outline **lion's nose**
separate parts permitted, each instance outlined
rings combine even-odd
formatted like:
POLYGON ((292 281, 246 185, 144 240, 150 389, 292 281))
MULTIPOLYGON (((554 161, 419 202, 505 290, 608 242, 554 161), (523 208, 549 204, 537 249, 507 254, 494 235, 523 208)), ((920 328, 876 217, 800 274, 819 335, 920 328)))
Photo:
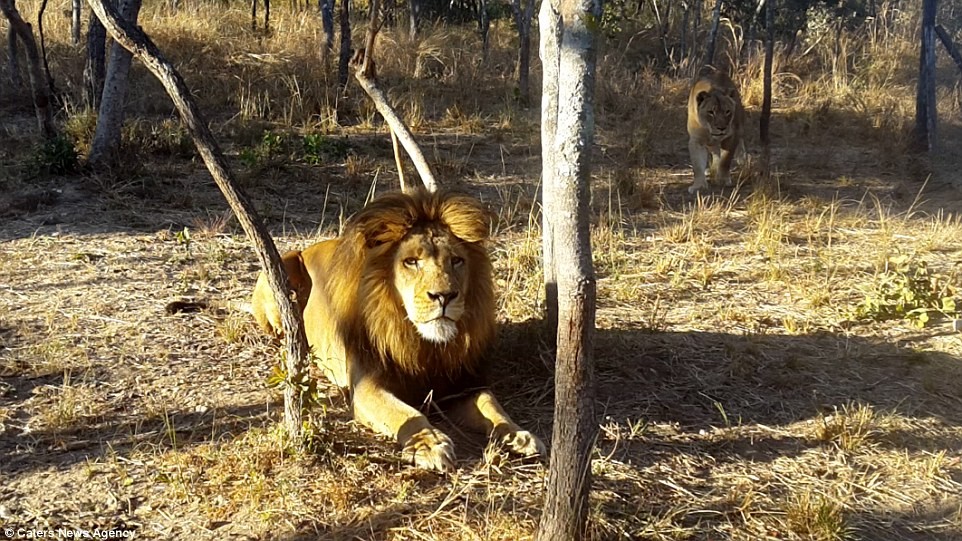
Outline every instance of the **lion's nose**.
POLYGON ((439 303, 442 308, 444 308, 459 295, 458 292, 450 291, 448 292, 428 292, 427 294, 430 299, 439 303))

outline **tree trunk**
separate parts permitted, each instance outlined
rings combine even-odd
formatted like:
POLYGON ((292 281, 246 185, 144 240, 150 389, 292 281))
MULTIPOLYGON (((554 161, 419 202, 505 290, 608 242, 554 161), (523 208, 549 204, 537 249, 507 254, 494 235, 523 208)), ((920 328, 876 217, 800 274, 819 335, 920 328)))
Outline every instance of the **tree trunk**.
POLYGON ((950 36, 941 25, 936 25, 935 30, 941 42, 961 72, 962 72, 962 56, 955 46, 950 36))
POLYGON ((339 15, 340 39, 340 45, 338 71, 338 88, 343 92, 347 85, 349 73, 349 66, 352 53, 351 45, 352 41, 350 19, 350 0, 341 0, 341 9, 339 15))
POLYGON ((544 508, 537 535, 537 541, 575 541, 585 538, 590 484, 590 455, 597 431, 594 404, 593 346, 596 286, 591 257, 589 211, 590 154, 594 135, 594 91, 598 29, 588 25, 601 17, 601 0, 549 0, 542 3, 542 36, 549 37, 541 50, 547 62, 557 64, 556 82, 545 84, 545 92, 557 89, 556 107, 543 122, 554 126, 554 132, 542 142, 542 155, 552 154, 552 168, 544 171, 544 192, 551 195, 551 206, 547 214, 553 239, 554 263, 558 284, 558 302, 557 353, 555 375, 555 407, 550 464, 544 508))
POLYGON ((333 51, 334 29, 333 11, 334 9, 334 0, 319 0, 319 8, 321 15, 322 22, 323 42, 321 46, 320 54, 322 62, 326 62, 329 54, 333 51))
POLYGON ((49 68, 45 44, 45 36, 43 26, 43 19, 48 2, 47 0, 42 0, 38 13, 37 27, 40 44, 40 53, 43 65, 45 80, 51 95, 56 95, 55 85, 49 68))
MULTIPOLYGON (((562 28, 559 14, 551 5, 550 0, 543 0, 539 14, 539 28, 540 34, 539 55, 542 62, 541 135, 541 149, 553 149, 557 127, 559 54, 562 28)), ((554 351, 558 320, 558 289, 554 242, 555 237, 552 217, 556 215, 554 207, 554 189, 548 189, 547 182, 553 178, 555 153, 542 150, 542 257, 545 303, 545 326, 549 335, 549 347, 554 351)))
POLYGON ((765 178, 769 179, 771 168, 771 150, 770 125, 772 102, 772 80, 774 37, 774 24, 775 0, 767 0, 766 13, 766 37, 763 76, 763 99, 760 120, 760 138, 763 150, 763 165, 765 178))
POLYGON ((530 87, 529 83, 530 61, 530 29, 536 0, 526 0, 522 7, 522 0, 513 0, 512 5, 519 37, 518 76, 518 95, 521 102, 526 105, 530 102, 530 87))
POLYGON ((86 105, 93 109, 99 109, 104 85, 105 71, 106 31, 95 13, 91 12, 88 24, 88 30, 86 40, 86 57, 83 75, 84 79, 84 92, 86 105))
POLYGON ((50 89, 43 72, 42 61, 30 24, 24 21, 16 7, 14 0, 0 0, 0 10, 8 20, 10 31, 16 35, 8 40, 11 45, 10 55, 12 59, 16 57, 16 41, 23 43, 28 62, 28 74, 32 90, 34 106, 41 132, 44 137, 51 138, 57 134, 53 118, 50 89))
POLYGON ((144 64, 161 82, 171 97, 201 156, 252 243, 273 292, 281 314, 286 346, 285 360, 288 385, 284 387, 286 428, 293 441, 300 441, 308 348, 300 312, 295 310, 287 291, 287 277, 277 249, 246 195, 234 181, 226 160, 192 98, 190 92, 181 76, 140 29, 124 18, 111 6, 103 0, 88 0, 91 6, 117 43, 136 54, 144 64))
POLYGON ((252 31, 256 31, 257 25, 256 23, 257 19, 257 0, 251 0, 251 27, 252 31))
POLYGON ((935 19, 937 7, 937 0, 923 0, 923 9, 919 77, 917 89, 915 143, 918 150, 931 152, 935 148, 936 139, 937 117, 935 83, 935 60, 936 56, 935 47, 935 19))
POLYGON ((482 44, 482 63, 486 63, 489 56, 489 42, 490 20, 488 11, 487 0, 478 0, 477 4, 478 14, 478 29, 482 44))
POLYGON ((81 0, 72 0, 71 19, 71 34, 72 44, 76 46, 80 44, 81 36, 81 24, 82 8, 83 4, 81 0))
POLYGON ((9 53, 8 60, 8 68, 10 72, 10 78, 11 86, 15 88, 21 87, 23 83, 20 72, 18 48, 18 38, 17 33, 12 25, 8 25, 7 35, 8 49, 9 53))
MULTIPOLYGON (((121 143, 121 132, 124 119, 124 109, 128 85, 128 78, 132 57, 129 50, 116 46, 111 49, 109 61, 107 65, 103 91, 97 123, 88 158, 88 162, 93 165, 105 164, 115 159, 121 143)), ((142 0, 123 0, 120 9, 120 15, 132 24, 136 24, 142 0)))
POLYGON ((714 65, 714 58, 716 46, 718 29, 720 21, 720 13, 722 2, 724 0, 716 0, 716 3, 712 13, 712 24, 710 30, 704 65, 714 65))
POLYGON ((411 39, 415 39, 419 35, 421 12, 421 0, 409 0, 410 4, 410 12, 409 16, 410 20, 410 25, 409 34, 411 39))

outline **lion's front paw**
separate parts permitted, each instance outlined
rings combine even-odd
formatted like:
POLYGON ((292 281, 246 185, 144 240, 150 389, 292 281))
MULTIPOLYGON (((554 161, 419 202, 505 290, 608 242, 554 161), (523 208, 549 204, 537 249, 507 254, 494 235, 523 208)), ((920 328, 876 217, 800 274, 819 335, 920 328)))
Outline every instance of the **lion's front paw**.
POLYGON ((497 437, 497 441, 504 445, 511 453, 528 457, 543 457, 547 454, 545 446, 538 437, 528 431, 515 428, 515 429, 506 431, 497 437))
POLYGON ((411 436, 404 444, 402 451, 405 457, 419 467, 450 473, 455 470, 455 456, 453 443, 447 435, 442 432, 432 428, 425 428, 411 436))
POLYGON ((708 189, 708 185, 707 182, 697 182, 697 181, 688 188, 688 192, 691 194, 697 194, 699 191, 708 189))

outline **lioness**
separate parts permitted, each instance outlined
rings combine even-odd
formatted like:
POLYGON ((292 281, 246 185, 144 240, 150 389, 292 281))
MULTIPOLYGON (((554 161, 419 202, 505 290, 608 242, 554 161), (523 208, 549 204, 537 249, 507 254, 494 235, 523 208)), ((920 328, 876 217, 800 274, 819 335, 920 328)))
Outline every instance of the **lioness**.
POLYGON ((689 97, 687 127, 689 135, 689 149, 694 175, 694 182, 689 188, 690 194, 707 188, 706 174, 709 164, 709 151, 712 157, 711 162, 712 176, 714 180, 723 182, 727 186, 731 184, 730 171, 734 155, 743 145, 744 110, 738 89, 727 74, 709 67, 703 71, 692 87, 689 97))
MULTIPOLYGON (((431 401, 442 401, 453 418, 522 455, 545 455, 545 446, 536 436, 520 428, 507 416, 483 379, 484 354, 494 339, 496 322, 491 263, 483 243, 489 235, 489 214, 476 199, 461 195, 418 191, 412 194, 393 193, 374 200, 346 223, 342 235, 284 255, 283 261, 304 320, 308 341, 322 371, 336 385, 350 390, 354 418, 378 432, 393 437, 402 445, 404 455, 418 466, 448 472, 454 469, 455 454, 452 439, 432 425, 417 408, 431 401)), ((263 273, 254 288, 251 306, 261 328, 276 334, 281 330, 280 317, 263 273)))

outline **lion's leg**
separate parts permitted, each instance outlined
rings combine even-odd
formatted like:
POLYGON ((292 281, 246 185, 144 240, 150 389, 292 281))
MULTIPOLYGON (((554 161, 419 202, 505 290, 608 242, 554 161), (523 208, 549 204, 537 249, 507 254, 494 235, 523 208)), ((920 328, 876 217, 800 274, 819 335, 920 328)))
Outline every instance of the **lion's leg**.
POLYGON ((716 160, 717 165, 714 177, 727 186, 732 186, 731 175, 731 167, 735 151, 722 147, 720 150, 720 155, 716 160))
POLYGON ((420 467, 447 472, 455 471, 455 457, 453 443, 447 435, 433 427, 424 415, 379 385, 375 379, 370 377, 361 377, 354 385, 352 399, 355 419, 376 431, 394 438, 401 444, 404 457, 420 467))
POLYGON ((488 436, 490 440, 504 444, 511 452, 526 456, 544 456, 546 452, 544 444, 533 434, 521 428, 510 419, 490 390, 482 390, 459 402, 452 412, 461 423, 475 430, 482 431, 488 436))
POLYGON ((708 188, 706 177, 706 171, 708 167, 708 152, 705 146, 690 138, 689 147, 694 176, 694 181, 691 187, 689 187, 689 193, 695 193, 700 190, 708 188))

